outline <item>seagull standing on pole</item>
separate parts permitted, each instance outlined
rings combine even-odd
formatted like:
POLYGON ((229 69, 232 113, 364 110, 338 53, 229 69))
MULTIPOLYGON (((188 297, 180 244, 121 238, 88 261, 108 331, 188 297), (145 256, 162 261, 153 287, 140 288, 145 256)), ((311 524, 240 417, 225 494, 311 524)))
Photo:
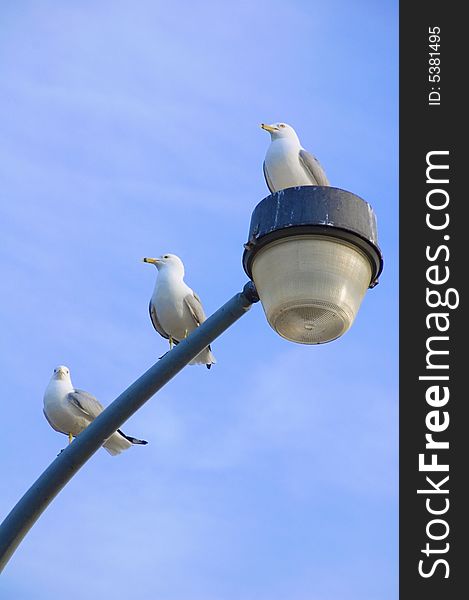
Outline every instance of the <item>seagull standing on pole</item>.
MULTIPOLYGON (((153 294, 151 298, 149 308, 151 321, 156 331, 163 337, 169 340, 170 348, 185 338, 195 329, 204 322, 206 318, 200 298, 184 281, 184 266, 182 260, 174 254, 166 254, 158 258, 143 258, 144 262, 155 265, 158 270, 157 278, 153 294)), ((188 364, 205 364, 209 370, 216 361, 209 345, 188 364)))
MULTIPOLYGON (((100 402, 93 396, 87 392, 74 388, 72 384, 69 369, 62 365, 55 368, 53 374, 44 394, 44 414, 51 427, 56 431, 68 435, 69 443, 91 423, 104 409, 100 402)), ((128 436, 119 429, 104 442, 103 447, 112 455, 116 455, 134 445, 146 445, 148 442, 128 436)))
POLYGON ((288 188, 307 185, 326 186, 330 185, 324 170, 317 159, 303 148, 295 131, 292 127, 284 123, 277 123, 269 125, 263 123, 260 127, 271 134, 271 143, 267 151, 263 165, 264 176, 268 187, 271 193, 288 188))

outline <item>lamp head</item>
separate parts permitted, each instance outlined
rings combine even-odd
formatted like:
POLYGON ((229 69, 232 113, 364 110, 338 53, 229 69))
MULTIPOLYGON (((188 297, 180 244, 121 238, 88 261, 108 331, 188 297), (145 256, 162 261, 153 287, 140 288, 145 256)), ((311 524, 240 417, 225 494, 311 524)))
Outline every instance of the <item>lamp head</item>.
POLYGON ((330 187, 303 186, 279 191, 262 200, 253 212, 249 237, 243 257, 243 264, 246 272, 254 282, 269 324, 282 337, 299 343, 316 344, 327 342, 342 336, 352 325, 367 289, 376 285, 383 263, 377 240, 375 217, 370 205, 350 192, 330 187))

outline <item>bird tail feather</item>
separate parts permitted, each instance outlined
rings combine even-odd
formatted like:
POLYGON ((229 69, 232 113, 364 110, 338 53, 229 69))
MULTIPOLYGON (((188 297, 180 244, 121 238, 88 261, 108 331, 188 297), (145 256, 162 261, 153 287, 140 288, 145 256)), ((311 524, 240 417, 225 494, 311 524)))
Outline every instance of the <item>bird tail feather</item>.
POLYGON ((106 440, 103 446, 110 454, 114 456, 119 454, 123 451, 128 449, 134 444, 145 445, 149 442, 135 438, 125 435, 121 430, 117 430, 111 437, 106 440))
POLYGON ((127 440, 132 444, 139 445, 145 445, 149 443, 145 440, 143 440, 129 436, 124 433, 119 429, 118 432, 119 433, 127 440))
POLYGON ((192 365, 205 365, 209 369, 211 368, 212 364, 216 364, 216 360, 211 350, 210 346, 208 346, 193 359, 189 364, 192 365))

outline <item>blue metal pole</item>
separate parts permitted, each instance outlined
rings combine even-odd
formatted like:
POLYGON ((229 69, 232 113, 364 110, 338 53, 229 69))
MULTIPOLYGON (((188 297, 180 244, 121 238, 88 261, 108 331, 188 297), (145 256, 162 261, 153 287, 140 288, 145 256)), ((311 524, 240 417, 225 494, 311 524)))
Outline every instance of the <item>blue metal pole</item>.
POLYGON ((0 526, 0 573, 22 540, 43 512, 59 492, 94 453, 101 447, 105 440, 160 389, 205 348, 248 311, 253 303, 259 301, 253 282, 248 282, 241 293, 236 294, 184 340, 172 349, 130 386, 115 400, 62 452, 56 458, 18 502, 0 526))

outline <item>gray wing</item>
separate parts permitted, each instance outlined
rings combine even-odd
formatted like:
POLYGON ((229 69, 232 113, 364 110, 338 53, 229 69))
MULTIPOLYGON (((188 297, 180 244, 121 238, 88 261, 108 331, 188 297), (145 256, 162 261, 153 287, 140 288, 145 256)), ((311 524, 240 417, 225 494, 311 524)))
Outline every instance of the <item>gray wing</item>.
POLYGON ((316 184, 322 186, 329 186, 330 184, 324 171, 321 165, 317 159, 311 154, 304 149, 300 149, 299 156, 300 162, 316 184))
POLYGON ((154 305, 151 300, 149 306, 149 308, 150 318, 154 328, 163 338, 168 339, 169 339, 170 336, 165 332, 158 319, 157 313, 154 305))
POLYGON ((272 194, 273 192, 274 194, 275 190, 271 181, 269 177, 265 163, 265 160, 263 163, 263 170, 264 176, 267 186, 272 194))
POLYGON ((184 299, 184 301, 190 312, 197 326, 204 322, 206 318, 202 304, 200 299, 196 293, 192 291, 192 294, 188 294, 184 299))
POLYGON ((68 394, 67 395, 67 400, 89 418, 92 420, 98 416, 104 409, 100 402, 93 396, 82 390, 76 389, 68 394))

